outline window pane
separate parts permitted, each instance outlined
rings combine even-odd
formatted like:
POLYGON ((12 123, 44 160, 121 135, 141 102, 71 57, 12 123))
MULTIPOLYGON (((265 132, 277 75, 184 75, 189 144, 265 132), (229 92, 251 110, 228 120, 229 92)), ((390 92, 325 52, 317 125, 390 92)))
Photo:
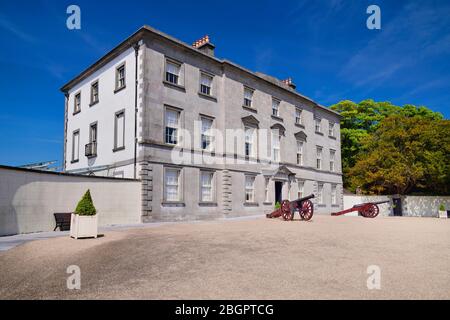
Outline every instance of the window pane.
POLYGON ((116 148, 120 148, 124 147, 124 135, 125 117, 123 112, 121 113, 116 115, 116 134, 115 139, 116 137, 116 142, 115 146, 116 148))
POLYGON ((76 161, 77 160, 79 159, 79 132, 77 132, 73 134, 72 156, 72 160, 76 161))
POLYGON ((166 67, 167 65, 167 69, 166 71, 170 73, 178 76, 179 75, 180 67, 179 65, 169 62, 167 62, 166 67))
POLYGON ((212 194, 213 196, 213 187, 212 185, 213 173, 207 172, 202 172, 201 175, 201 201, 212 201, 213 199, 212 194))
POLYGON ((204 74, 202 74, 201 77, 201 84, 206 86, 211 87, 212 81, 212 77, 204 74))
POLYGON ((178 201, 179 199, 179 171, 177 170, 167 169, 165 172, 165 184, 166 196, 166 200, 171 201, 178 201))

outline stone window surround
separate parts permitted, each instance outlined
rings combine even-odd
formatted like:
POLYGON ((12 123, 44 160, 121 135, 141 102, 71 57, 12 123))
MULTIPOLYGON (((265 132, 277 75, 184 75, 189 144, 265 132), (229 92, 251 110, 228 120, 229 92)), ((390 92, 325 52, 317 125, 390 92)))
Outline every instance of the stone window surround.
POLYGON ((162 186, 163 198, 162 204, 163 206, 172 204, 175 205, 180 205, 184 206, 184 172, 183 167, 179 166, 176 166, 168 165, 163 167, 163 182, 162 186), (178 200, 176 201, 167 200, 166 189, 166 174, 167 170, 176 170, 179 172, 178 181, 178 200))
POLYGON ((257 110, 254 106, 254 101, 253 96, 254 98, 255 89, 252 88, 246 85, 243 85, 243 108, 246 109, 250 109, 250 111, 255 112, 257 112, 257 110), (250 106, 246 106, 245 103, 245 92, 247 91, 251 92, 251 97, 252 95, 251 101, 250 99, 251 103, 250 106))
POLYGON ((245 173, 244 176, 244 206, 259 206, 258 202, 256 200, 256 179, 257 175, 255 174, 245 173), (246 189, 247 176, 253 178, 253 201, 247 201, 246 198, 247 187, 246 189))
POLYGON ((322 118, 318 116, 314 116, 314 130, 316 134, 318 134, 323 135, 322 128, 322 118), (317 130, 317 123, 318 121, 319 130, 317 130))
POLYGON ((199 88, 198 90, 199 94, 208 96, 209 97, 215 97, 214 92, 216 91, 215 80, 215 74, 212 73, 203 69, 200 69, 199 72, 199 88), (205 76, 210 78, 211 80, 210 93, 209 95, 201 92, 201 84, 202 86, 201 79, 202 81, 202 76, 205 76))
POLYGON ((99 79, 95 79, 97 80, 92 81, 90 87, 90 103, 89 105, 90 107, 98 103, 99 103, 99 79), (93 98, 93 88, 96 83, 97 87, 97 100, 94 101, 93 98))
POLYGON ((115 88, 114 93, 116 93, 126 88, 126 62, 124 61, 115 67, 115 88), (124 85, 120 87, 119 86, 119 68, 120 70, 123 66, 124 70, 124 85))
POLYGON ((117 111, 114 116, 114 145, 113 152, 117 152, 125 149, 125 136, 126 128, 125 130, 126 122, 125 109, 124 109, 117 111), (121 114, 123 114, 123 138, 122 136, 123 142, 123 146, 119 147, 117 146, 118 138, 117 133, 118 135, 117 128, 118 130, 117 124, 118 120, 118 116, 121 114))
POLYGON ((73 131, 72 136, 72 158, 71 163, 75 163, 79 162, 80 143, 80 129, 77 129, 73 131), (76 160, 75 157, 75 146, 74 139, 76 135, 78 136, 78 140, 77 151, 78 156, 76 160))
POLYGON ((200 127, 200 133, 199 150, 203 152, 215 153, 215 149, 214 132, 216 125, 215 117, 200 113, 199 115, 200 127), (214 131, 209 133, 211 134, 209 136, 214 139, 212 139, 212 143, 210 144, 210 148, 208 151, 207 149, 203 149, 202 132, 202 119, 206 119, 211 121, 212 122, 210 130, 214 131))
POLYGON ((204 168, 200 169, 199 170, 199 205, 202 206, 202 205, 207 206, 217 206, 217 175, 216 170, 212 169, 204 168), (212 188, 212 197, 211 201, 203 201, 202 198, 202 191, 201 193, 202 187, 202 180, 201 182, 202 177, 202 173, 208 173, 212 174, 211 186, 212 188))
MULTIPOLYGON (((182 129, 184 127, 183 124, 183 118, 184 114, 183 111, 185 111, 181 108, 170 105, 164 104, 164 111, 162 116, 163 130, 162 134, 163 134, 162 140, 164 145, 175 147, 175 146, 179 147, 179 139, 177 139, 177 144, 171 144, 166 142, 166 110, 170 110, 177 111, 179 115, 178 122, 178 129, 182 129)), ((178 133, 179 135, 179 130, 178 133)))
POLYGON ((81 90, 79 90, 72 96, 74 97, 73 106, 73 115, 75 115, 81 112, 81 100, 82 96, 81 94, 81 90), (79 97, 79 105, 80 103, 78 110, 76 108, 77 101, 77 97, 79 97))
POLYGON ((184 92, 185 92, 185 71, 185 67, 184 63, 176 59, 172 58, 168 56, 164 56, 164 66, 162 78, 165 85, 178 89, 184 92), (179 67, 178 83, 173 83, 166 80, 167 64, 167 62, 178 65, 179 67))

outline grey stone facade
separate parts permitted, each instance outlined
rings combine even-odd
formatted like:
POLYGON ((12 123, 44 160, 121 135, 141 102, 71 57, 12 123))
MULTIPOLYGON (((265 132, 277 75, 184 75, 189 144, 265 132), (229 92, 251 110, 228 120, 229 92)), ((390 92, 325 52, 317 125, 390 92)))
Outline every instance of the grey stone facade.
MULTIPOLYGON (((260 214, 272 211, 277 197, 283 199, 296 199, 299 192, 299 180, 304 183, 303 195, 317 194, 322 185, 323 203, 315 202, 316 213, 329 213, 342 207, 342 184, 339 115, 307 98, 286 84, 274 78, 247 70, 226 60, 221 60, 148 27, 144 27, 129 39, 130 46, 139 41, 137 110, 137 150, 138 176, 142 181, 142 221, 167 221, 260 214), (202 117, 212 118, 213 128, 225 134, 227 129, 244 130, 248 125, 260 132, 278 129, 281 134, 280 143, 280 161, 275 167, 260 154, 260 137, 256 138, 257 155, 245 156, 243 145, 236 146, 235 152, 217 149, 212 152, 202 150, 199 139, 194 139, 191 145, 183 143, 176 146, 167 144, 165 140, 165 112, 167 108, 179 111, 179 128, 186 130, 195 138, 198 130, 196 126, 202 117), (180 198, 176 201, 167 201, 165 194, 165 176, 167 170, 179 171, 178 189, 180 198), (200 180, 202 171, 212 172, 212 200, 205 202, 201 200, 200 180), (167 82, 165 76, 167 61, 174 61, 180 64, 179 83, 175 85, 167 82), (174 152, 181 153, 185 156, 196 157, 207 156, 213 163, 202 161, 179 164, 173 161, 174 152), (199 92, 201 72, 213 77, 210 97, 199 92), (246 200, 245 180, 254 181, 254 200, 246 200), (251 88, 253 92, 251 108, 244 106, 244 88, 251 88), (303 164, 297 164, 297 140, 304 141, 303 164), (316 169, 317 146, 322 147, 322 169, 316 169), (272 116, 272 99, 279 101, 279 116, 272 116), (302 109, 302 125, 295 122, 296 107, 302 109), (314 121, 315 117, 321 119, 322 133, 316 133, 314 121), (335 151, 334 172, 330 171, 330 149, 335 151), (329 123, 334 123, 334 137, 328 135, 329 123), (336 186, 336 194, 331 196, 332 186, 336 186), (332 204, 332 197, 337 200, 332 204)), ((230 142, 224 134, 224 145, 230 142)), ((268 142, 267 148, 270 152, 273 146, 268 142)), ((127 133, 132 134, 132 128, 128 128, 127 133)))

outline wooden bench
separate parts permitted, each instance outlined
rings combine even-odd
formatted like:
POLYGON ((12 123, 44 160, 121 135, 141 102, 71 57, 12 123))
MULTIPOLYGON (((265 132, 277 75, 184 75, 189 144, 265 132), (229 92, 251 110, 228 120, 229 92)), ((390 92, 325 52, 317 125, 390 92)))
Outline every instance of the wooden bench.
POLYGON ((60 231, 66 231, 70 230, 71 220, 71 213, 54 213, 54 214, 56 225, 54 229, 55 232, 58 227, 60 231))

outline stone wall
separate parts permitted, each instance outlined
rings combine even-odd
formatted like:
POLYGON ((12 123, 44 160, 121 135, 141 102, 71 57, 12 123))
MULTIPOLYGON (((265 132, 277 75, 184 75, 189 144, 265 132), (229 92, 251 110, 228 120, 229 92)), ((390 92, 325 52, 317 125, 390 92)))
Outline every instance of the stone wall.
MULTIPOLYGON (((402 198, 402 216, 429 217, 438 217, 438 213, 440 204, 444 204, 446 210, 450 210, 450 196, 397 196, 393 195, 387 196, 368 196, 348 195, 344 195, 344 208, 347 209, 357 204, 368 202, 389 201, 391 203, 379 205, 380 211, 380 215, 389 216, 393 216, 393 207, 392 198, 402 198)), ((346 214, 349 216, 358 216, 357 212, 346 214)))

